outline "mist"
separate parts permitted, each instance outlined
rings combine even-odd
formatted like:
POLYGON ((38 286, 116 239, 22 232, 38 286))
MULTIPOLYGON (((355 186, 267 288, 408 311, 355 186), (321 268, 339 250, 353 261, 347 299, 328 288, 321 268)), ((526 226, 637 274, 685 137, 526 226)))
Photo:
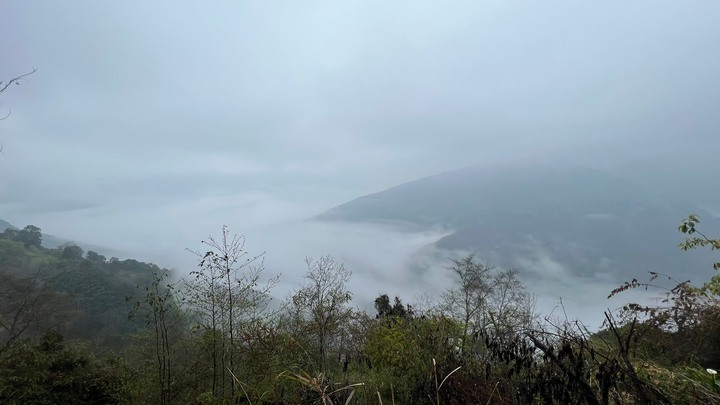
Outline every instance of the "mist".
MULTIPOLYGON (((0 218, 19 226, 33 223, 49 234, 122 252, 125 257, 151 261, 185 275, 195 267, 195 258, 185 249, 202 249, 201 241, 220 232, 222 225, 246 237, 250 253, 266 252, 267 273, 283 275, 275 296, 282 297, 302 282, 305 256, 331 255, 354 271, 351 286, 356 306, 367 308, 379 293, 399 296, 410 303, 418 295, 438 296, 453 283, 445 269, 450 259, 469 252, 439 252, 432 243, 454 229, 400 229, 389 225, 326 223, 308 220, 333 207, 414 179, 477 164, 489 171, 559 161, 598 169, 650 185, 659 200, 674 198, 720 213, 714 173, 719 147, 720 55, 718 48, 720 3, 695 1, 582 4, 554 1, 537 4, 462 1, 438 3, 355 1, 342 2, 227 2, 210 5, 180 5, 173 2, 135 2, 111 3, 76 0, 53 4, 14 0, 0 2, 0 81, 38 69, 0 97, 0 142, 0 218)), ((596 323, 603 310, 621 305, 604 299, 619 280, 578 275, 541 249, 511 264, 520 269, 542 312, 554 311, 561 298, 567 313, 596 323)))

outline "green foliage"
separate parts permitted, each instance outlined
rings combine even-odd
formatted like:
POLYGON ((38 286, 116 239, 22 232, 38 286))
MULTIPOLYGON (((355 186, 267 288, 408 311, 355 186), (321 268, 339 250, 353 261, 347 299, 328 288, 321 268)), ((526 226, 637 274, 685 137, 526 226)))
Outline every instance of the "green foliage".
POLYGON ((362 350, 368 357, 372 367, 370 375, 379 392, 387 398, 394 396, 401 403, 409 403, 425 398, 434 392, 431 379, 433 359, 439 359, 442 363, 453 364, 459 349, 458 345, 462 336, 462 324, 450 318, 428 316, 415 318, 387 317, 376 320, 376 325, 369 330, 367 340, 362 350))
POLYGON ((29 225, 19 232, 19 237, 25 246, 25 247, 29 247, 33 246, 39 248, 41 247, 42 237, 41 229, 33 225, 29 225))
POLYGON ((73 319, 72 309, 68 307, 67 297, 43 286, 38 285, 37 278, 30 279, 17 277, 9 273, 0 273, 0 353, 8 349, 15 343, 27 338, 38 337, 48 329, 53 328, 60 330, 67 330, 73 319))
POLYGON ((0 355, 0 395, 0 403, 9 404, 112 404, 121 403, 126 395, 123 382, 124 368, 121 363, 114 359, 100 360, 87 353, 87 349, 64 344, 62 335, 55 331, 50 331, 36 342, 17 345, 0 355))
MULTIPOLYGON (((664 298, 659 305, 641 305, 633 302, 623 307, 626 317, 638 317, 643 320, 641 327, 644 332, 636 336, 635 346, 637 358, 647 365, 642 377, 669 395, 675 403, 720 403, 714 380, 715 376, 703 371, 703 367, 715 369, 720 366, 720 344, 717 339, 720 329, 720 275, 715 275, 698 288, 689 281, 678 282, 657 272, 651 272, 650 282, 639 282, 636 278, 612 291, 611 296, 633 288, 655 289, 663 292, 664 298), (671 283, 667 287, 663 282, 671 283)), ((710 238, 698 230, 699 216, 692 214, 682 221, 677 230, 688 235, 680 245, 680 249, 687 250, 705 247, 715 250, 720 249, 720 239, 710 238)), ((714 263, 715 270, 720 270, 720 263, 714 263)))
MULTIPOLYGON (((687 250, 694 249, 698 247, 704 247, 708 246, 713 250, 720 250, 720 239, 713 239, 709 238, 698 230, 697 226, 700 222, 699 216, 691 213, 688 218, 684 219, 678 229, 681 232, 688 235, 700 235, 698 236, 688 236, 680 245, 680 249, 687 250)), ((715 270, 720 270, 720 262, 717 262, 712 265, 715 270)))
POLYGON ((28 251, 21 242, 18 242, 11 239, 0 239, 0 271, 11 273, 29 272, 30 265, 32 258, 32 252, 28 251))
POLYGON ((22 243, 27 248, 32 247, 41 248, 42 236, 41 229, 33 225, 28 225, 21 230, 18 230, 10 228, 4 230, 0 235, 0 239, 10 240, 22 243))
POLYGON ((376 310, 376 318, 389 317, 408 317, 413 315, 412 307, 408 305, 407 308, 403 304, 401 299, 396 296, 392 305, 390 302, 389 296, 386 294, 382 294, 374 300, 374 306, 376 310))
POLYGON ((83 251, 80 247, 73 244, 70 244, 63 247, 62 252, 62 256, 61 256, 63 260, 72 262, 73 261, 78 261, 82 260, 83 256, 83 251))
POLYGON ((106 261, 106 257, 93 251, 88 251, 85 258, 88 262, 94 265, 101 265, 105 263, 106 261))
MULTIPOLYGON (((496 270, 469 256, 452 262, 450 268, 458 281, 433 312, 421 314, 397 297, 381 294, 374 300, 375 314, 351 309, 350 271, 330 257, 307 261, 306 283, 292 294, 282 312, 268 309, 269 291, 277 279, 261 284, 262 256, 246 256, 242 238, 232 237, 224 227, 222 239, 206 241, 211 250, 199 253, 199 266, 183 289, 177 292, 168 272, 148 263, 110 258, 70 245, 51 250, 18 237, 20 231, 0 233, 0 277, 0 403, 149 403, 218 404, 241 403, 418 403, 543 404, 720 403, 720 385, 707 369, 720 369, 720 293, 720 274, 698 288, 686 281, 666 288, 664 305, 653 307, 628 304, 623 324, 607 314, 606 329, 594 334, 568 323, 533 326, 532 304, 515 270, 496 270), (102 359, 90 353, 117 349, 123 357, 102 359), (55 329, 84 344, 67 343, 55 329)), ((679 229, 690 236, 682 246, 718 248, 716 241, 699 233, 697 216, 689 216, 679 229)), ((616 289, 611 295, 632 288, 662 286, 663 275, 652 273, 649 284, 633 280, 616 289)))
MULTIPOLYGON (((649 357, 657 363, 670 365, 699 363, 712 368, 720 366, 720 345, 715 338, 720 332, 720 275, 716 274, 698 288, 689 281, 679 282, 655 272, 651 272, 650 282, 640 282, 635 279, 614 290, 611 295, 633 288, 651 288, 663 292, 665 296, 660 305, 641 305, 633 302, 625 306, 625 312, 630 315, 643 317, 648 327, 657 329, 663 332, 654 332, 654 335, 662 335, 662 339, 657 340, 653 346, 663 356, 649 357), (672 284, 665 287, 663 281, 672 284)), ((681 249, 686 250, 709 246, 714 251, 720 246, 720 240, 709 238, 698 230, 699 218, 693 214, 682 221, 679 231, 687 235, 700 235, 687 237, 680 245, 681 249)), ((720 262, 713 266, 718 269, 720 262)))
MULTIPOLYGON (((28 247, 22 242, 0 237, 0 289, 3 293, 0 299, 0 321, 22 309, 20 319, 30 319, 32 325, 23 333, 28 337, 37 336, 50 327, 60 330, 70 339, 82 338, 115 350, 120 350, 129 343, 128 336, 139 331, 143 326, 139 323, 126 319, 132 304, 125 302, 125 297, 134 293, 136 284, 146 284, 149 280, 151 271, 156 266, 132 260, 117 260, 106 261, 102 255, 90 251, 84 259, 82 249, 71 244, 57 249, 47 249, 32 243, 28 247)), ((25 228, 32 234, 35 227, 29 226, 25 228)))

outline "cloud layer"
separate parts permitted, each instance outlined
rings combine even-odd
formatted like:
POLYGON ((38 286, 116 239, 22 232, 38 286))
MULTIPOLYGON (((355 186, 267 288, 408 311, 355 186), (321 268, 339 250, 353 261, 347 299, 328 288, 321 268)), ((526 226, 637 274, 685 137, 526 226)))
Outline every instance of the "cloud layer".
MULTIPOLYGON (((313 1, 182 3, 167 1, 102 2, 75 0, 51 3, 11 0, 0 2, 0 79, 8 79, 37 67, 39 71, 1 95, 0 115, 12 114, 0 124, 0 217, 19 225, 35 223, 49 233, 161 257, 173 265, 185 259, 182 251, 226 223, 250 237, 276 225, 308 217, 342 202, 416 178, 472 164, 506 164, 518 161, 564 160, 621 172, 632 172, 661 182, 685 167, 705 168, 713 164, 719 146, 720 54, 718 50, 720 3, 648 1, 588 4, 563 2, 465 1, 443 2, 313 1)), ((385 267, 401 264, 399 256, 387 260, 385 267)), ((358 256, 368 256, 358 241, 358 256)))

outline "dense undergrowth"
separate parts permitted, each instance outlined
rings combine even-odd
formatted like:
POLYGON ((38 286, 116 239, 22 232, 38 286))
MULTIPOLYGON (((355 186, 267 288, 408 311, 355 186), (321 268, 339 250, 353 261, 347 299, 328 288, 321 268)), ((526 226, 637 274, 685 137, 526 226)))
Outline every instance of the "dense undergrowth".
MULTIPOLYGON (((646 282, 631 280, 609 293, 614 295, 633 288, 655 289, 664 298, 658 306, 628 304, 620 314, 605 313, 604 329, 591 333, 577 321, 550 319, 534 312, 531 297, 513 272, 493 268, 470 256, 449 263, 458 283, 434 304, 421 309, 380 293, 373 314, 351 308, 352 293, 345 288, 352 273, 330 257, 307 260, 306 281, 281 306, 269 305, 269 293, 278 279, 264 276, 261 255, 249 255, 242 239, 224 229, 218 240, 209 239, 198 254, 198 267, 190 279, 171 282, 167 271, 150 264, 104 257, 71 245, 52 250, 41 247, 37 227, 0 235, 0 403, 17 404, 232 404, 236 403, 409 404, 720 404, 720 382, 714 370, 720 367, 720 307, 717 299, 720 288, 718 275, 699 287, 651 272, 646 282)), ((720 242, 697 232, 698 218, 690 216, 679 229, 689 235, 682 248, 720 248, 720 242)))

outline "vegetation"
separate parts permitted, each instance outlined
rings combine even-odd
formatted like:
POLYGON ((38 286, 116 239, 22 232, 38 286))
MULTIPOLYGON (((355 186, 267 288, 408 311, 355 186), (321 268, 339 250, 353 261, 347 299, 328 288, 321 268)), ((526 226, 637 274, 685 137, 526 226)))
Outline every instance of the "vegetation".
MULTIPOLYGON (((456 277, 456 285, 445 293, 432 309, 422 311, 382 291, 374 301, 375 314, 352 308, 351 271, 330 256, 306 260, 305 282, 280 305, 270 305, 271 293, 279 277, 265 275, 264 253, 252 254, 245 249, 245 239, 223 228, 219 238, 209 238, 197 252, 198 265, 187 280, 178 280, 166 269, 132 260, 110 259, 70 244, 56 249, 43 248, 40 228, 29 226, 0 233, 0 403, 16 404, 95 403, 139 404, 321 403, 326 404, 382 403, 577 404, 720 404, 720 382, 715 371, 720 365, 720 275, 698 286, 651 273, 647 282, 628 281, 610 293, 615 295, 634 288, 656 289, 665 295, 658 307, 629 303, 620 314, 605 313, 606 322, 602 331, 591 332, 575 321, 546 319, 535 313, 532 297, 518 279, 516 270, 495 269, 471 255, 451 261, 447 269, 456 277)), ((680 247, 720 249, 720 241, 700 233, 698 216, 690 216, 679 227, 688 237, 680 247)))

